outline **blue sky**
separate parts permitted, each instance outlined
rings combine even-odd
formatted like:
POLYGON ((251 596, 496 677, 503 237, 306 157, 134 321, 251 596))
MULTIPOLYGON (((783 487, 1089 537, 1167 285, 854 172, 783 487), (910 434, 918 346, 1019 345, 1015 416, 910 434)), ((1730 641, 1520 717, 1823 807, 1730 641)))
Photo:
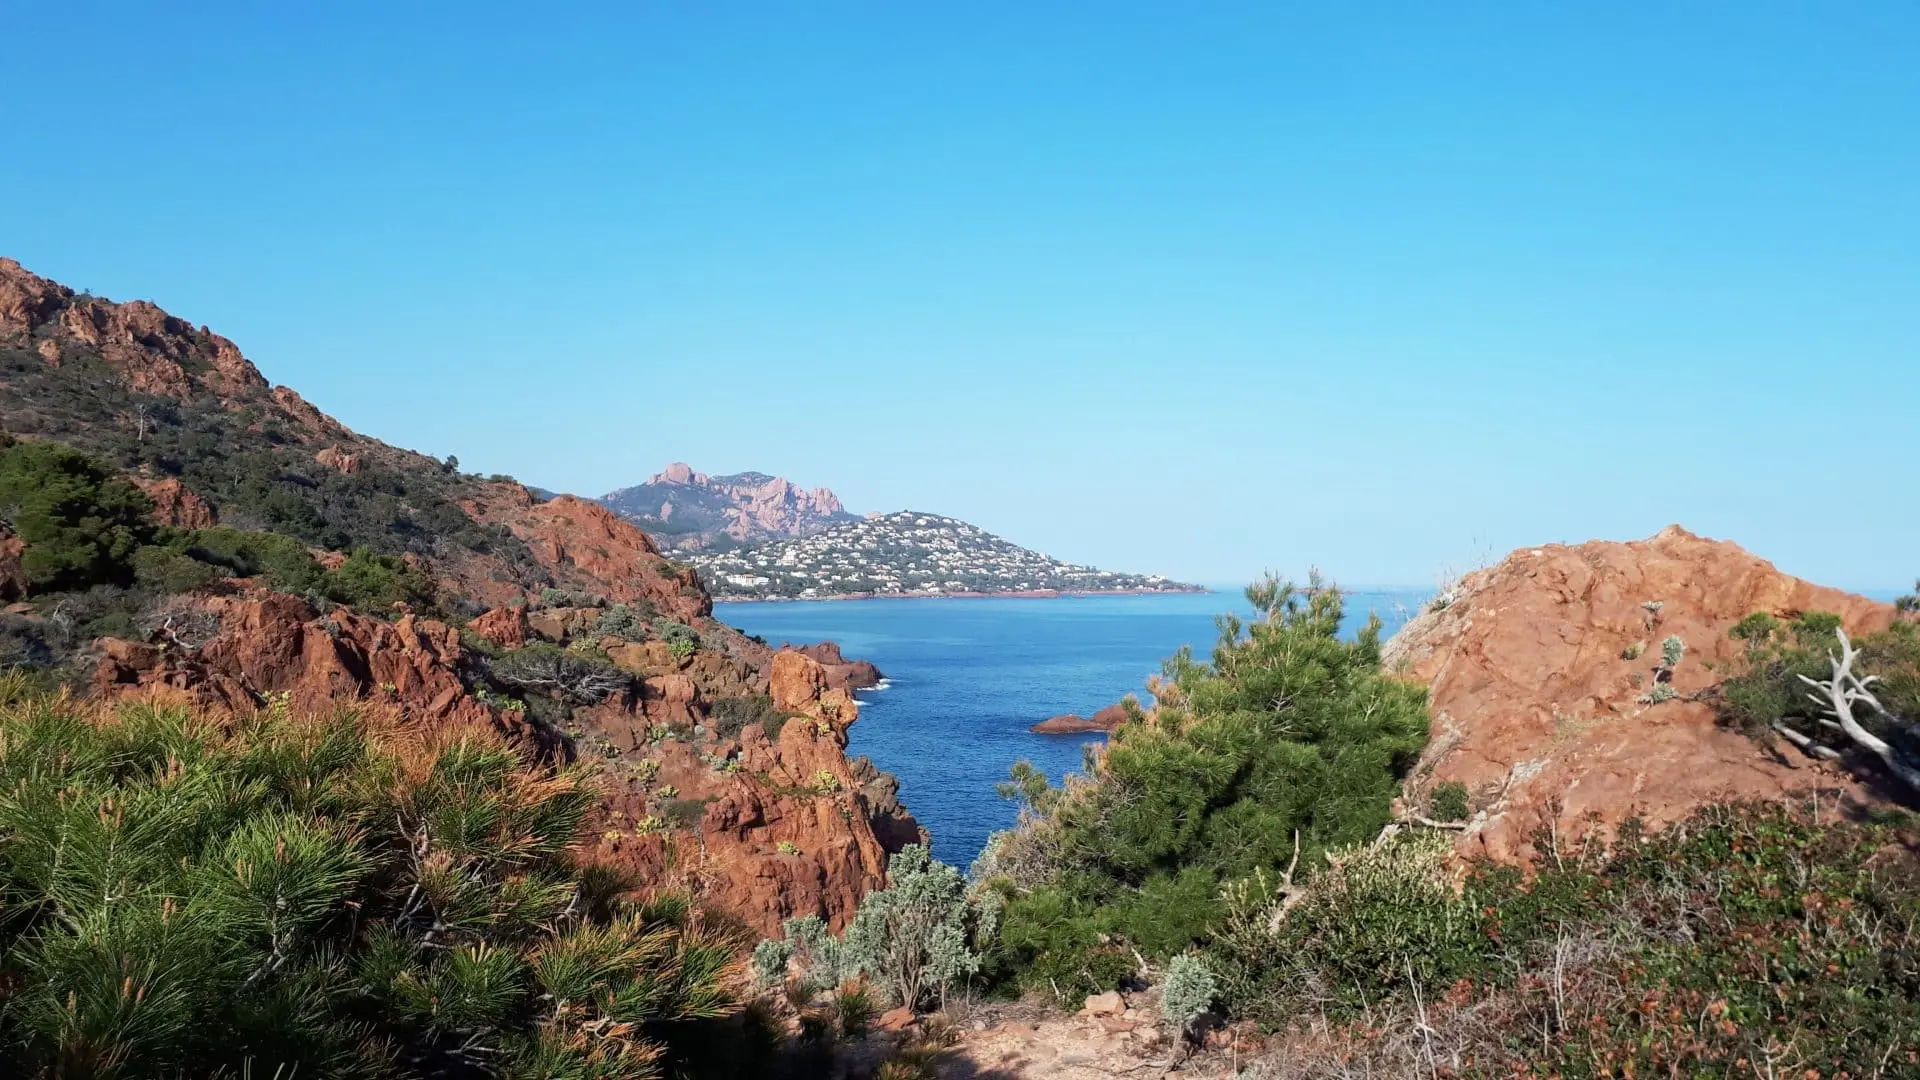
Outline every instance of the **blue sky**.
POLYGON ((92 3, 83 18, 44 0, 12 7, 0 54, 14 105, 9 168, 0 171, 0 250, 40 273, 117 298, 145 297, 234 338, 264 371, 362 432, 542 485, 597 495, 682 459, 712 473, 755 468, 834 488, 857 510, 912 508, 954 514, 1059 557, 1214 581, 1317 564, 1347 583, 1417 584, 1523 544, 1644 536, 1675 520, 1831 585, 1888 588, 1920 575, 1920 423, 1920 9, 1912 5, 1079 4, 179 5, 92 3))

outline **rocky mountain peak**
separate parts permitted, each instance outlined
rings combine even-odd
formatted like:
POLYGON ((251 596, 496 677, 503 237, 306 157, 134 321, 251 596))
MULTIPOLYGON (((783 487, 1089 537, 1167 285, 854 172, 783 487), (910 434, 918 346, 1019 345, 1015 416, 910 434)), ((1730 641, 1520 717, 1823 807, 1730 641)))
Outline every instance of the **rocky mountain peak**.
POLYGON ((612 492, 598 501, 656 536, 664 547, 692 551, 808 535, 852 517, 835 494, 827 488, 805 489, 784 478, 756 471, 714 476, 696 471, 687 463, 674 462, 642 484, 612 492))

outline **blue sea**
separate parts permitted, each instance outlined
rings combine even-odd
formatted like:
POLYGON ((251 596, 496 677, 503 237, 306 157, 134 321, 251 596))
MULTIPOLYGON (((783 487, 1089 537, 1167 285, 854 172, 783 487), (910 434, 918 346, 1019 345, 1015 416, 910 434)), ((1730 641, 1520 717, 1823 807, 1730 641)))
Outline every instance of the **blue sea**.
MULTIPOLYGON (((1081 767, 1084 746, 1103 735, 1039 735, 1026 730, 1041 720, 1067 713, 1089 714, 1134 692, 1146 702, 1145 681, 1184 643, 1203 659, 1216 639, 1215 616, 1249 611, 1239 589, 1204 594, 1039 598, 919 599, 717 604, 716 617, 775 645, 836 641, 848 657, 872 661, 886 677, 885 688, 859 693, 862 714, 850 732, 850 753, 864 755, 900 779, 902 800, 931 835, 936 857, 965 869, 993 832, 1011 825, 1016 810, 993 792, 1015 761, 1029 759, 1055 780, 1081 767)), ((1427 594, 1410 591, 1355 591, 1346 598, 1349 633, 1375 611, 1392 632, 1423 603, 1427 594)))

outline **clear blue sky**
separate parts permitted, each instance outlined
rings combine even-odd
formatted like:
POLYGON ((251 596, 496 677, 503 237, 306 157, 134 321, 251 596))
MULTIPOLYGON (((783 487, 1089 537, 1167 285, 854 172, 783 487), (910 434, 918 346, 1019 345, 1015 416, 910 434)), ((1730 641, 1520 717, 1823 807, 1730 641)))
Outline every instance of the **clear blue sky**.
POLYGON ((853 509, 948 512, 1060 557, 1215 581, 1317 564, 1347 583, 1413 583, 1523 544, 1644 536, 1673 521, 1745 544, 1791 571, 1848 587, 1900 586, 1920 569, 1920 8, 1912 4, 636 4, 566 9, 557 4, 66 4, 27 0, 5 13, 0 65, 12 105, 0 248, 42 274, 119 299, 144 297, 233 337, 267 374, 365 433, 546 486, 597 495, 681 459, 713 473, 755 468, 836 489, 853 509))

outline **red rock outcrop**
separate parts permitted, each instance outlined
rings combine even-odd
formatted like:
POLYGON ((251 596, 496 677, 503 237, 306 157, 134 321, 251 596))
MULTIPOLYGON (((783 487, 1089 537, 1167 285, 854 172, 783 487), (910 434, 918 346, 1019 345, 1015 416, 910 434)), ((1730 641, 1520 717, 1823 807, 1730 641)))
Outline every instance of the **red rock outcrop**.
POLYGON ((1098 710, 1090 717, 1068 714, 1051 718, 1029 727, 1030 732, 1041 734, 1062 734, 1096 732, 1112 732, 1127 720, 1129 714, 1124 704, 1117 703, 1098 710))
POLYGON ((96 350, 138 392, 181 398, 199 387, 230 396, 265 392, 268 383, 231 341, 179 319, 145 301, 114 303, 81 294, 30 273, 12 259, 0 258, 0 341, 27 343, 45 326, 51 332, 41 340, 53 344, 40 354, 54 364, 60 360, 62 339, 96 350))
POLYGON ((529 636, 529 626, 527 614, 523 605, 510 605, 506 607, 493 608, 468 622, 468 628, 480 637, 500 647, 511 649, 525 647, 529 636))
POLYGON ((678 800, 703 804, 695 845, 683 844, 670 832, 605 830, 601 857, 639 867, 653 880, 677 880, 699 891, 704 902, 727 909, 762 934, 776 934, 785 918, 815 914, 842 929, 867 893, 884 885, 887 854, 925 835, 895 800, 892 778, 879 773, 863 758, 850 762, 845 755, 846 729, 857 718, 857 705, 846 691, 829 687, 821 665, 794 651, 775 652, 764 678, 776 708, 789 715, 773 740, 760 725, 749 725, 738 734, 734 768, 718 771, 696 756, 697 743, 670 741, 651 749, 638 722, 620 723, 622 709, 639 721, 688 722, 698 710, 711 675, 698 667, 647 682, 646 701, 596 708, 594 722, 600 729, 622 731, 614 747, 623 762, 636 752, 659 762, 653 781, 633 783, 609 799, 608 823, 617 827, 644 821, 658 810, 660 800, 649 793, 669 784, 678 800))
POLYGON ((99 643, 103 656, 94 674, 95 690, 108 695, 167 688, 198 702, 241 712, 251 711, 274 696, 283 694, 300 711, 324 713, 343 704, 370 702, 393 706, 414 722, 433 727, 467 725, 490 726, 523 743, 544 741, 517 715, 494 710, 468 695, 456 672, 464 657, 457 630, 442 622, 407 615, 388 623, 341 608, 319 615, 300 598, 256 589, 236 596, 204 596, 198 609, 218 630, 190 653, 182 648, 106 639, 99 643))
POLYGON ((10 602, 19 600, 24 597, 27 590, 27 582, 22 563, 25 552, 25 543, 8 528, 0 523, 0 602, 10 602))
POLYGON ((647 534, 599 504, 564 495, 540 503, 521 484, 490 483, 480 497, 461 503, 468 514, 481 523, 504 525, 525 543, 536 561, 565 589, 600 596, 616 603, 647 603, 661 615, 688 624, 711 614, 713 604, 691 568, 668 562, 647 534))
POLYGON ((1712 704, 1695 698, 1713 687, 1741 652, 1729 629, 1750 613, 1834 612, 1858 634, 1886 628, 1895 616, 1890 606, 1790 577, 1731 543, 1702 539, 1674 525, 1647 541, 1522 548, 1494 567, 1463 578, 1449 606, 1421 614, 1387 643, 1384 665, 1431 687, 1433 735, 1416 776, 1419 787, 1454 781, 1467 785, 1477 812, 1461 841, 1464 848, 1512 863, 1533 858, 1531 838, 1543 824, 1570 840, 1594 825, 1609 831, 1631 814, 1658 828, 1717 798, 1768 798, 1815 786, 1862 796, 1852 779, 1791 752, 1774 752, 1717 723, 1712 704), (1678 697, 1655 705, 1640 701, 1656 679, 1662 640, 1681 637, 1687 653, 1670 678, 1678 697))
MULTIPOLYGON (((378 488, 394 477, 414 482, 435 511, 418 522, 438 539, 402 556, 431 573, 448 596, 493 609, 474 628, 502 648, 521 647, 536 634, 598 646, 634 677, 624 690, 588 709, 529 697, 528 712, 495 708, 465 689, 483 670, 484 658, 467 654, 456 627, 417 614, 377 620, 343 609, 317 612, 301 600, 229 580, 174 604, 173 618, 144 641, 100 640, 94 684, 102 695, 168 695, 243 713, 284 697, 298 710, 391 709, 397 723, 425 726, 486 725, 540 756, 574 752, 608 762, 613 793, 605 811, 670 811, 665 827, 628 830, 632 847, 652 852, 634 861, 656 886, 681 876, 764 929, 802 910, 845 923, 858 899, 883 880, 885 851, 908 823, 886 778, 843 754, 852 701, 828 683, 857 680, 859 665, 842 661, 836 676, 825 674, 785 728, 753 722, 769 684, 772 652, 711 620, 711 602, 692 569, 663 559, 649 537, 602 506, 567 497, 540 503, 518 483, 481 481, 445 463, 353 433, 286 387, 272 387, 231 342, 143 302, 114 303, 79 294, 0 259, 0 346, 25 350, 46 364, 0 382, 0 430, 60 440, 124 465, 126 437, 140 438, 150 417, 126 391, 174 398, 180 414, 227 440, 275 455, 288 473, 362 473, 360 486, 378 488), (596 638, 606 602, 630 604, 644 620, 661 615, 697 629, 702 647, 689 657, 660 642, 596 638), (96 392, 120 413, 75 428, 67 403, 96 392), (638 772, 620 768, 642 757, 679 787, 679 799, 638 787, 638 772), (456 537, 440 500, 453 500, 476 522, 512 533, 456 537), (576 606, 516 610, 550 588, 574 595, 576 606), (546 721, 567 727, 565 743, 546 721)), ((161 520, 184 528, 213 524, 213 508, 169 478, 148 481, 161 520)), ((0 598, 23 592, 18 539, 0 535, 0 598)), ((322 566, 338 567, 344 555, 322 552, 322 566)))
POLYGON ((854 690, 870 688, 878 685, 884 677, 873 663, 862 660, 849 661, 842 654, 840 647, 833 641, 804 646, 785 646, 816 661, 824 670, 828 687, 833 689, 854 690))
POLYGON ((158 524, 185 529, 197 529, 210 528, 217 524, 217 517, 212 507, 175 478, 153 479, 135 476, 134 481, 145 493, 153 503, 152 519, 158 524))
POLYGON ((314 456, 315 463, 323 467, 332 469, 346 475, 358 474, 363 464, 359 455, 345 452, 337 447, 329 446, 317 452, 314 456))

